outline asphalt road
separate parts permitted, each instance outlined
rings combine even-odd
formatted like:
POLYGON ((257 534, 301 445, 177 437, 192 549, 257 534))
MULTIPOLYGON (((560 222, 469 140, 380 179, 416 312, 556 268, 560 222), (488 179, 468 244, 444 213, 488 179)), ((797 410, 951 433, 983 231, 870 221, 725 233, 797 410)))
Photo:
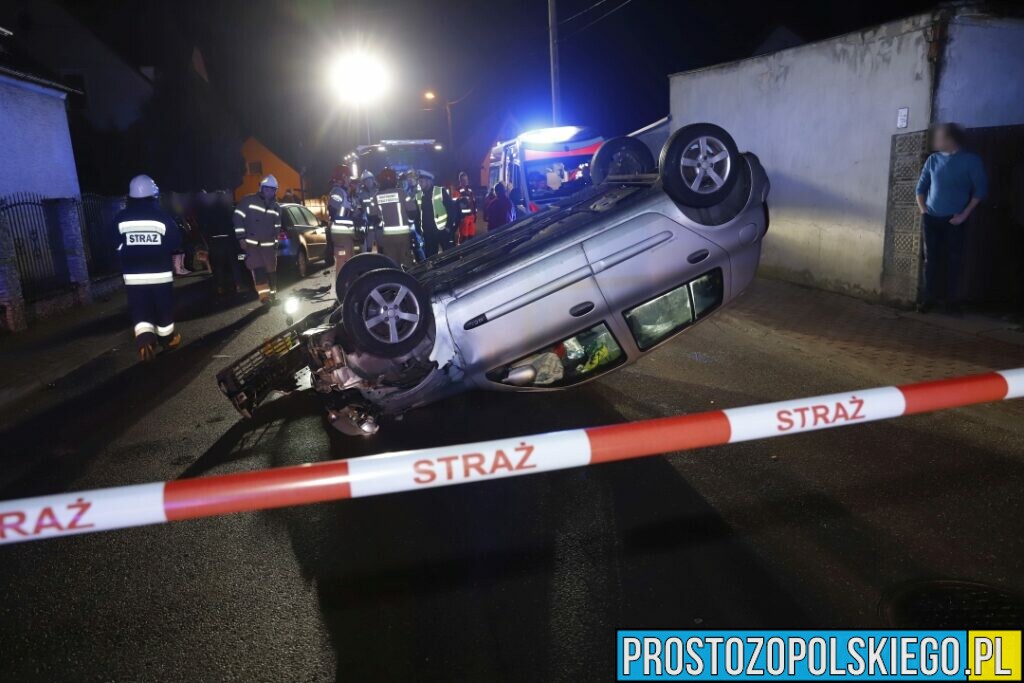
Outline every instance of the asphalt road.
MULTIPOLYGON (((463 486, 0 547, 0 670, 6 680, 261 680, 406 679, 568 680, 613 678, 615 628, 884 627, 884 596, 905 582, 933 578, 970 579, 1024 594, 1022 427, 983 407, 684 454, 463 486)), ((241 422, 214 385, 215 371, 283 326, 283 311, 246 307, 203 314, 206 336, 148 366, 131 366, 129 349, 81 369, 24 411, 37 415, 6 432, 0 466, 0 499, 237 471, 718 408, 878 384, 877 374, 763 329, 728 309, 638 364, 571 392, 537 395, 476 394, 457 397, 386 424, 372 439, 354 440, 327 431, 314 396, 292 395, 271 404, 252 422, 241 422), (109 363, 124 365, 114 379, 105 379, 109 363)), ((307 298, 326 278, 299 284, 307 298)))

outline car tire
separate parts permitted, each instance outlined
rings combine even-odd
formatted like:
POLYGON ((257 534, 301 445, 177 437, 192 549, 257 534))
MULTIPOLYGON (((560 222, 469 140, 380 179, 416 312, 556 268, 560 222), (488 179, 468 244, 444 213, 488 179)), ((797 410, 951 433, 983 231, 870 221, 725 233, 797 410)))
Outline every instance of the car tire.
POLYGON ((348 289, 355 280, 362 275, 373 270, 385 268, 399 269, 399 265, 391 258, 379 253, 368 252, 356 254, 346 261, 337 272, 335 284, 336 299, 339 303, 343 303, 348 289))
POLYGON ((342 305, 342 321, 346 332, 356 350, 385 358, 393 358, 405 355, 421 343, 433 325, 433 314, 429 296, 416 279, 405 272, 392 268, 383 268, 363 273, 349 287, 342 305))
POLYGON ((653 155, 649 148, 637 138, 622 136, 607 140, 601 145, 592 158, 590 167, 592 180, 595 186, 606 180, 608 176, 625 175, 636 175, 656 172, 658 168, 653 155))
POLYGON ((310 264, 305 249, 300 247, 297 251, 296 258, 296 269, 300 278, 307 278, 310 272, 310 264))
POLYGON ((721 127, 706 122, 684 126, 671 136, 662 149, 659 161, 659 171, 665 192, 675 201, 686 206, 697 208, 706 208, 716 205, 728 197, 738 179, 741 161, 737 147, 731 136, 721 127))

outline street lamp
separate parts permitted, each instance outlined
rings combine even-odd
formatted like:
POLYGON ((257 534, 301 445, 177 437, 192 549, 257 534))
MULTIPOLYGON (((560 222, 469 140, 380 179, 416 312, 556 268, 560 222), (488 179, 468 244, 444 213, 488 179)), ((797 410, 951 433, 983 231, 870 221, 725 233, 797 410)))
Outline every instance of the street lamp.
MULTIPOLYGON (((452 102, 443 99, 446 114, 448 137, 448 143, 449 149, 453 149, 452 117, 451 106, 458 101, 452 102)), ((437 97, 434 91, 428 90, 423 93, 423 98, 429 103, 433 102, 437 97)), ((427 110, 432 109, 428 105, 427 110)), ((437 145, 434 149, 438 149, 437 145)))

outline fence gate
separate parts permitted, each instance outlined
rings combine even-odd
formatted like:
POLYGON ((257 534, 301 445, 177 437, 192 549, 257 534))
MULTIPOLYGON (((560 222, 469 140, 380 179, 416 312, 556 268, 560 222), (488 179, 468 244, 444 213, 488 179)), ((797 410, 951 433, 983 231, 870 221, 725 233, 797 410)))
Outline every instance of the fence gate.
POLYGON ((108 275, 119 272, 116 247, 118 242, 115 238, 114 218, 125 205, 124 197, 105 197, 93 194, 83 194, 81 206, 81 222, 84 232, 84 241, 87 249, 89 273, 93 277, 108 275))
POLYGON ((24 192, 12 194, 0 199, 0 228, 10 231, 15 250, 15 259, 19 271, 23 294, 25 300, 35 300, 63 287, 68 283, 68 275, 60 256, 63 252, 61 237, 47 221, 42 195, 24 192))

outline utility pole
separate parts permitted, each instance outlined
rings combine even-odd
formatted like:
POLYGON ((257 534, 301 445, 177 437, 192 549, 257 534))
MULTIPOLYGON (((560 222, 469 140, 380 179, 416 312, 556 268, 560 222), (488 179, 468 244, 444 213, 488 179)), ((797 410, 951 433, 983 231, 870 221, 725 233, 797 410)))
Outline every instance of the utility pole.
POLYGON ((558 51, 557 20, 556 0, 548 0, 549 43, 550 53, 551 88, 552 110, 552 125, 558 126, 561 118, 558 51))

